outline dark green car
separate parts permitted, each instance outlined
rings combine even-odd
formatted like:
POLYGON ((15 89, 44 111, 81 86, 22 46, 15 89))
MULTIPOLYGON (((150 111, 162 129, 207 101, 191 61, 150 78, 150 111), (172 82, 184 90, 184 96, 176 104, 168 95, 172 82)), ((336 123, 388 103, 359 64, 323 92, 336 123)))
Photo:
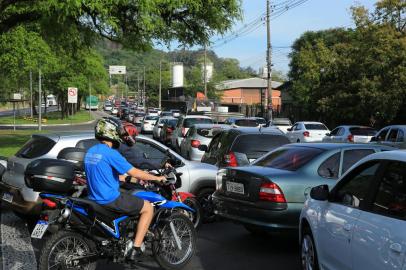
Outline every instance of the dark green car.
POLYGON ((300 213, 306 196, 312 187, 324 184, 334 185, 337 179, 359 160, 366 156, 376 152, 390 150, 394 148, 380 145, 358 144, 308 143, 304 144, 291 144, 277 148, 255 161, 249 166, 223 169, 219 170, 217 178, 217 189, 213 196, 216 214, 224 218, 244 224, 250 232, 274 231, 290 231, 298 229, 300 213))

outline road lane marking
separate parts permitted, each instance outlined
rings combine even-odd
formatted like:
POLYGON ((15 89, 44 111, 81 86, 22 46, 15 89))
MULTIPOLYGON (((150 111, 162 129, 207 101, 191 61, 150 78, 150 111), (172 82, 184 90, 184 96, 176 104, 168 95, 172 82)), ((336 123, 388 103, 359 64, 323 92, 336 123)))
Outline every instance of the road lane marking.
POLYGON ((24 222, 12 213, 8 211, 5 213, 3 208, 0 217, 1 246, 2 262, 3 269, 17 270, 21 269, 28 270, 37 270, 37 264, 29 232, 24 222))

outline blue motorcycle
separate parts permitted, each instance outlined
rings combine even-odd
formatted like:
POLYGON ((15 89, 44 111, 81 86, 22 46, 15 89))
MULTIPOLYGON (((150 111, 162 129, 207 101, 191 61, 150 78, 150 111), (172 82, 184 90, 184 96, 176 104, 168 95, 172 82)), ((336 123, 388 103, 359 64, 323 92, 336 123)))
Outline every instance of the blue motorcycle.
MULTIPOLYGON (((44 245, 41 251, 38 266, 39 270, 64 269, 95 269, 97 261, 102 258, 116 263, 127 264, 135 263, 127 259, 127 243, 134 240, 134 228, 136 228, 139 215, 129 216, 116 213, 105 208, 90 200, 68 196, 71 191, 75 169, 70 162, 42 159, 33 162, 26 168, 26 184, 30 187, 39 192, 43 202, 43 212, 32 233, 33 238, 42 239, 45 233, 51 234, 44 239, 44 245)), ((144 241, 146 249, 145 253, 155 259, 162 268, 170 270, 183 268, 193 257, 196 247, 196 233, 193 224, 184 212, 194 212, 192 208, 180 202, 169 201, 160 195, 149 191, 140 190, 131 191, 133 195, 150 202, 155 208, 154 217, 144 241)), ((168 184, 173 184, 177 179, 172 178, 168 180, 168 184)))

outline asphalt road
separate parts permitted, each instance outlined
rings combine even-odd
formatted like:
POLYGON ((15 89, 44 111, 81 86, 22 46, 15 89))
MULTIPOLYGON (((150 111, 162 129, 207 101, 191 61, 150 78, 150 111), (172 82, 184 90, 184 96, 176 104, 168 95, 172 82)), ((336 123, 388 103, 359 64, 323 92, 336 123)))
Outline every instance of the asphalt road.
MULTIPOLYGON (((292 235, 291 237, 283 236, 253 236, 241 226, 233 223, 223 221, 210 224, 204 224, 198 232, 197 250, 193 259, 184 269, 187 270, 221 270, 272 269, 300 270, 299 251, 296 237, 292 235)), ((42 241, 29 239, 29 230, 33 226, 27 226, 9 211, 2 211, 0 229, 1 227, 1 244, 0 269, 16 269, 33 270, 37 269, 36 264, 38 260, 38 255, 43 244, 42 241)), ((128 269, 121 265, 109 263, 105 260, 99 260, 96 270, 121 270, 128 269)), ((152 260, 139 264, 136 269, 143 270, 151 270, 160 269, 157 263, 152 260)))

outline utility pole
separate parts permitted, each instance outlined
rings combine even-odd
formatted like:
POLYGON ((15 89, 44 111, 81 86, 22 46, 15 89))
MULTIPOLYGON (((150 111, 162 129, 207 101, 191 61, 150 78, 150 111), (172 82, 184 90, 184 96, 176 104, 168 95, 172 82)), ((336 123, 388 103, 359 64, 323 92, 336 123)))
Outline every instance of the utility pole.
POLYGON ((268 98, 266 102, 265 103, 266 107, 264 111, 264 112, 268 111, 268 117, 264 116, 269 120, 272 121, 272 113, 273 109, 272 104, 272 86, 271 81, 272 83, 271 76, 272 69, 271 58, 272 49, 271 46, 271 42, 270 21, 270 0, 267 0, 267 5, 266 9, 267 13, 266 17, 267 29, 267 59, 267 88, 268 98))
POLYGON ((138 106, 141 102, 140 87, 140 74, 138 69, 137 74, 137 92, 138 106))
POLYGON ((39 89, 38 87, 39 93, 39 106, 38 129, 40 132, 42 129, 42 100, 41 77, 41 71, 39 68, 39 89))
POLYGON ((146 81, 145 66, 143 68, 143 93, 142 95, 143 105, 146 109, 145 97, 145 95, 146 87, 145 89, 146 81))
POLYGON ((204 69, 203 67, 204 76, 203 74, 204 80, 204 95, 206 100, 207 98, 207 53, 206 42, 204 45, 204 69))
POLYGON ((162 106, 161 102, 162 102, 161 98, 162 94, 161 91, 162 93, 162 60, 160 60, 159 76, 159 108, 162 109, 161 104, 162 106))
POLYGON ((30 82, 30 113, 32 119, 33 117, 33 94, 32 79, 32 72, 31 69, 29 74, 30 82))
POLYGON ((91 118, 91 102, 92 104, 91 99, 91 83, 89 79, 89 108, 88 106, 89 110, 89 118, 91 121, 92 116, 91 118))

